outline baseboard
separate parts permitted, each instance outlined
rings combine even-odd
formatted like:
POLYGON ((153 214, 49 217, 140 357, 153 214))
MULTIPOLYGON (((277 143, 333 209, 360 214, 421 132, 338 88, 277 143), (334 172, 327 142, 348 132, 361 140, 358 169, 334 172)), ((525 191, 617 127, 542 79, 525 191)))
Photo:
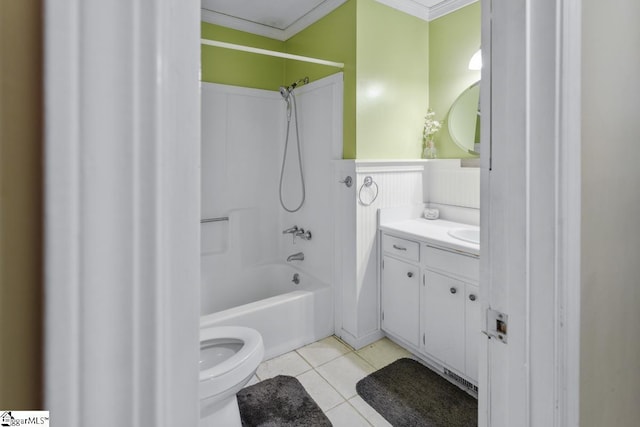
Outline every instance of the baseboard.
POLYGON ((342 340, 356 350, 358 350, 384 337, 384 333, 380 330, 376 330, 365 335, 360 337, 356 337, 350 333, 341 328, 336 330, 336 335, 342 340))

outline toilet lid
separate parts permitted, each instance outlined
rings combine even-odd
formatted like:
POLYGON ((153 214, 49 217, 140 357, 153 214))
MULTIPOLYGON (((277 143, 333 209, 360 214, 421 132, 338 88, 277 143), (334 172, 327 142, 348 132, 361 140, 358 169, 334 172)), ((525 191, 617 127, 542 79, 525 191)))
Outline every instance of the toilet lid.
POLYGON ((258 355, 261 360, 263 353, 263 344, 261 335, 255 330, 250 328, 235 326, 220 326, 218 327, 202 327, 200 330, 200 342, 201 348, 211 348, 219 344, 226 346, 220 351, 227 352, 233 347, 233 351, 238 350, 235 354, 225 357, 220 357, 220 362, 212 366, 206 367, 200 371, 200 380, 212 379, 225 374, 242 364, 246 363, 249 359, 254 358, 258 355), (241 347, 235 346, 229 346, 228 343, 237 343, 241 343, 241 347))

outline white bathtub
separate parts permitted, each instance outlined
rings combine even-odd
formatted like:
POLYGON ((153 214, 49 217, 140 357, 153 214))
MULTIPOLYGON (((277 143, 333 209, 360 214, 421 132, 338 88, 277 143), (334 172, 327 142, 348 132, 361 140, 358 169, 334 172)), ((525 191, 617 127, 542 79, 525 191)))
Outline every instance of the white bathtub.
POLYGON ((219 311, 201 317, 201 326, 223 326, 234 325, 250 327, 259 331, 263 337, 265 348, 265 360, 290 351, 333 334, 333 308, 331 287, 309 275, 288 265, 274 264, 261 266, 245 271, 228 285, 226 299, 219 295, 216 304, 219 311), (293 276, 297 273, 301 282, 297 285, 292 282, 293 276))

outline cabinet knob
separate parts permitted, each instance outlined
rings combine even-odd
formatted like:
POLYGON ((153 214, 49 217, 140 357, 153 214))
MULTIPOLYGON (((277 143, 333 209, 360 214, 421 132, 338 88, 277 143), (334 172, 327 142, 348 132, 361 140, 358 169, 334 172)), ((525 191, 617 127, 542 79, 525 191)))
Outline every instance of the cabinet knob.
POLYGON ((475 301, 476 299, 476 295, 472 294, 471 295, 470 293, 469 298, 471 301, 475 301))
POLYGON ((413 277, 413 272, 408 272, 407 275, 409 278, 413 277))
POLYGON ((455 287, 451 287, 450 290, 451 293, 454 294, 458 291, 457 290, 455 287))

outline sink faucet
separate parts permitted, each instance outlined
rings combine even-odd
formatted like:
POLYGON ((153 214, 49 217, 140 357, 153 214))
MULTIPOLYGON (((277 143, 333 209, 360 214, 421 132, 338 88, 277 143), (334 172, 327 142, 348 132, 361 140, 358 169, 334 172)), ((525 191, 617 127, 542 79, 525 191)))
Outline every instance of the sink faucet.
POLYGON ((300 252, 290 255, 287 259, 287 262, 290 262, 296 260, 303 261, 304 259, 304 253, 300 252))

